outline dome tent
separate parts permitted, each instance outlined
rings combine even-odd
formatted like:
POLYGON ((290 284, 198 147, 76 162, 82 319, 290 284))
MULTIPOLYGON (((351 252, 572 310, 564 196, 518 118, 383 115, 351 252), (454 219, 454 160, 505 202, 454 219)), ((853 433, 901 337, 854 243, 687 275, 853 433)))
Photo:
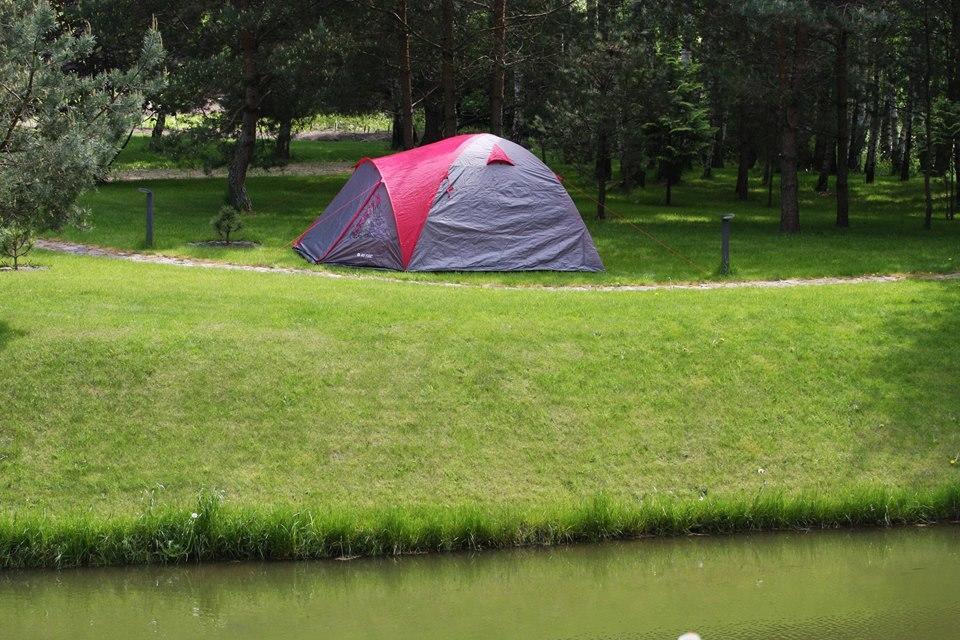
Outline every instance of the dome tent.
POLYGON ((293 244, 293 248, 310 262, 417 271, 508 271, 525 270, 602 271, 603 265, 577 209, 556 175, 532 153, 513 142, 488 134, 465 134, 385 157, 359 160, 349 180, 323 213, 293 244))

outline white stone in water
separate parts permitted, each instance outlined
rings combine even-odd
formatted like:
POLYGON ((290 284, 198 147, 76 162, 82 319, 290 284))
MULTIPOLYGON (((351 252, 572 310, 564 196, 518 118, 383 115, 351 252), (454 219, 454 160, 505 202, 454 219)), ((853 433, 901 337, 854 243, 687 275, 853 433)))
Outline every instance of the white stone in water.
POLYGON ((678 637, 678 640, 702 640, 700 635, 694 632, 685 633, 678 637))

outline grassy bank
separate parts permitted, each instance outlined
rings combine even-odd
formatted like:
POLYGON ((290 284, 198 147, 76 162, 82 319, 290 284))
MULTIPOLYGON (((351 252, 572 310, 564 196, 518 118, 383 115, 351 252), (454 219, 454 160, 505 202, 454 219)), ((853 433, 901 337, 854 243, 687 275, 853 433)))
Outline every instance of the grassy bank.
POLYGON ((960 447, 960 399, 953 388, 960 372, 960 283, 908 282, 786 289, 624 293, 491 290, 187 269, 39 253, 47 270, 0 274, 0 537, 5 564, 159 559, 161 541, 174 540, 172 558, 290 556, 463 547, 669 532, 908 521, 955 516, 960 447), (197 492, 223 492, 208 551, 189 550, 197 492))
MULTIPOLYGON (((689 179, 675 189, 675 207, 663 207, 661 188, 611 194, 610 206, 619 216, 601 223, 594 220, 588 186, 570 178, 571 193, 584 216, 608 271, 601 274, 397 274, 402 278, 526 284, 600 283, 613 284, 715 278, 719 257, 719 215, 725 212, 735 212, 732 246, 733 277, 745 279, 824 276, 898 272, 945 272, 960 269, 960 223, 936 220, 932 231, 922 230, 922 190, 918 181, 905 183, 885 178, 870 186, 853 181, 850 230, 834 228, 834 200, 813 193, 815 174, 802 175, 802 234, 787 237, 778 232, 778 209, 765 206, 765 190, 754 177, 752 199, 743 203, 733 200, 733 173, 721 172, 712 180, 689 179), (673 250, 666 250, 630 224, 637 224, 673 250)), ((145 185, 156 192, 155 250, 162 253, 252 264, 307 266, 288 246, 321 212, 347 179, 346 175, 310 177, 298 176, 257 177, 248 180, 255 211, 245 217, 245 228, 239 236, 262 243, 257 249, 230 249, 190 246, 213 237, 209 222, 223 202, 223 178, 112 183, 85 197, 81 203, 92 211, 92 228, 84 231, 69 229, 57 235, 71 240, 131 249, 143 249, 143 196, 136 189, 145 185)))
POLYGON ((370 509, 239 508, 222 506, 219 495, 201 495, 193 511, 161 508, 138 514, 112 517, 70 516, 64 518, 0 515, 0 568, 59 567, 236 560, 297 560, 469 550, 474 551, 521 546, 592 542, 649 536, 726 534, 742 532, 929 523, 960 518, 960 482, 949 487, 928 491, 850 490, 839 494, 791 496, 759 494, 751 498, 711 498, 698 501, 658 498, 646 501, 620 502, 598 496, 581 502, 530 509, 491 508, 475 505, 370 509))

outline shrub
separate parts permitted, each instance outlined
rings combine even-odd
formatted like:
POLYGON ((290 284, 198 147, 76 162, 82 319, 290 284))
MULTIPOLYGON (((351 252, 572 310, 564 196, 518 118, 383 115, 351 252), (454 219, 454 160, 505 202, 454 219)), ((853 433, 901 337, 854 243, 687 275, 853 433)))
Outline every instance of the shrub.
POLYGON ((219 239, 229 245, 231 242, 230 235, 242 230, 243 224, 239 210, 234 207, 225 204, 220 210, 218 215, 211 219, 211 224, 219 239))
POLYGON ((19 259, 25 255, 31 250, 33 246, 31 230, 27 227, 15 224, 4 226, 0 226, 0 255, 8 257, 13 260, 12 266, 16 271, 19 267, 19 259))

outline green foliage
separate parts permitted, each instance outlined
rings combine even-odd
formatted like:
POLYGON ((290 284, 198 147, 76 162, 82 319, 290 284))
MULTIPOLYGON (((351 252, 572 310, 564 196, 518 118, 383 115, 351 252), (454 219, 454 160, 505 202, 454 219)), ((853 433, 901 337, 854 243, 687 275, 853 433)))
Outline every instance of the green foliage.
MULTIPOLYGON (((654 164, 669 188, 678 181, 684 169, 710 144, 714 131, 710 124, 706 92, 700 78, 700 67, 689 60, 689 52, 681 54, 680 37, 645 28, 658 19, 653 8, 636 7, 634 12, 622 11, 610 5, 605 35, 574 42, 556 91, 547 96, 547 108, 533 120, 535 130, 546 138, 552 147, 561 150, 564 161, 583 163, 600 153, 601 134, 606 137, 605 146, 618 150, 623 185, 629 187, 634 175, 643 174, 654 164)), ((598 180, 610 180, 611 170, 600 161, 593 172, 598 180)))
POLYGON ((952 101, 942 97, 934 105, 933 118, 932 122, 934 139, 937 143, 953 146, 960 143, 960 101, 952 101))
POLYGON ((231 242, 230 235, 240 231, 243 227, 243 221, 240 211, 234 207, 229 205, 224 205, 220 210, 217 216, 213 217, 210 223, 220 240, 224 241, 228 246, 231 242))
MULTIPOLYGON (((307 3, 198 3, 201 16, 196 22, 203 25, 203 37, 185 40, 181 44, 175 76, 176 93, 169 90, 160 98, 161 106, 171 113, 191 104, 204 106, 215 99, 217 108, 196 108, 191 119, 181 119, 164 139, 162 152, 182 164, 199 164, 207 168, 229 166, 236 154, 248 90, 256 92, 258 130, 270 136, 259 135, 249 165, 264 168, 282 166, 289 161, 286 144, 277 144, 276 140, 310 123, 316 114, 329 111, 331 87, 339 76, 348 48, 359 46, 344 33, 334 38, 327 26, 328 22, 337 24, 334 8, 307 3), (257 72, 249 87, 245 86, 242 51, 236 45, 241 33, 254 33, 258 45, 255 62, 257 72)), ((99 0, 104 4, 118 4, 125 0, 99 0)), ((189 10, 190 3, 175 2, 184 5, 189 10)))
POLYGON ((26 237, 26 242, 8 242, 6 247, 29 247, 29 236, 35 232, 81 223, 84 213, 74 205, 80 194, 102 177, 125 137, 140 118, 145 91, 158 85, 157 66, 164 55, 158 31, 150 30, 144 35, 139 62, 129 70, 114 69, 85 74, 81 66, 95 51, 96 41, 90 32, 77 33, 59 28, 59 13, 46 1, 14 0, 0 3, 0 156, 0 228, 8 229, 5 238, 26 237))
POLYGON ((649 89, 655 103, 650 110, 650 119, 642 125, 650 156, 660 164, 661 171, 668 188, 668 204, 670 204, 669 188, 680 180, 684 167, 700 155, 703 150, 711 144, 714 131, 710 124, 707 110, 704 106, 703 88, 697 79, 696 66, 672 57, 663 60, 663 73, 649 89))
POLYGON ((356 133, 389 132, 393 123, 389 114, 378 112, 357 114, 319 113, 303 121, 302 126, 307 129, 356 133))
POLYGON ((31 230, 29 227, 23 227, 16 221, 0 227, 0 255, 8 257, 12 259, 12 265, 15 271, 19 268, 19 260, 31 250, 33 246, 31 230))

